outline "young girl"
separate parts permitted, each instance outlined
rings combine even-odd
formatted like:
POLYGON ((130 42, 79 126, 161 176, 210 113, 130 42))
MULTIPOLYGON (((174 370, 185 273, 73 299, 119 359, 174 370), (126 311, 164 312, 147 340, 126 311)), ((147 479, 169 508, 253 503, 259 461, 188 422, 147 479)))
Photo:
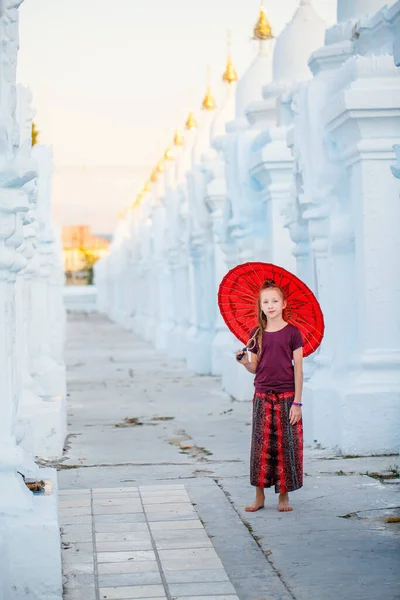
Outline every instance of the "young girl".
MULTIPOLYGON (((303 478, 303 440, 301 403, 303 379, 302 365, 303 353, 303 340, 299 329, 284 320, 282 314, 286 304, 283 290, 272 280, 267 280, 261 287, 258 302, 258 327, 251 331, 248 346, 251 358, 250 362, 246 352, 239 362, 250 372, 255 374, 255 393, 253 401, 253 418, 250 473, 251 484, 256 487, 256 497, 254 503, 246 507, 246 511, 254 512, 264 507, 265 496, 264 489, 274 485, 279 497, 278 510, 282 512, 291 511, 288 493, 301 487, 303 478)), ((243 351, 238 351, 236 355, 238 360, 243 351)))

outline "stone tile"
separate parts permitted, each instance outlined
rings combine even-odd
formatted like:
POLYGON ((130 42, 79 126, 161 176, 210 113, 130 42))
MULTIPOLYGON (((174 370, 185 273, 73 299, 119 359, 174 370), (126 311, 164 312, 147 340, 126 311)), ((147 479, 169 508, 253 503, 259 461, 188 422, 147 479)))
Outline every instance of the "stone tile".
POLYGON ((69 588, 67 585, 64 589, 64 597, 63 595, 64 600, 96 600, 95 588, 93 587, 69 588))
POLYGON ((130 586, 112 587, 100 588, 100 598, 110 600, 133 599, 156 598, 165 597, 165 591, 163 585, 146 585, 144 586, 130 586))
POLYGON ((60 518, 65 521, 65 518, 91 515, 91 506, 86 506, 88 507, 78 507, 66 508, 62 508, 59 510, 60 518))
POLYGON ((94 573, 83 574, 69 573, 68 576, 68 580, 67 585, 69 588, 92 587, 95 585, 95 580, 94 573))
POLYGON ((58 494, 61 498, 61 496, 90 496, 91 492, 91 490, 86 489, 78 490, 80 489, 75 490, 71 489, 68 489, 64 490, 60 490, 59 489, 58 494))
POLYGON ((98 494, 93 495, 93 499, 94 501, 99 500, 108 499, 106 498, 115 499, 121 499, 128 498, 139 500, 141 497, 139 493, 140 492, 136 492, 132 491, 130 492, 122 492, 112 493, 114 492, 106 493, 106 492, 98 494))
POLYGON ((165 531, 169 531, 178 532, 182 530, 205 530, 200 520, 197 518, 192 520, 168 521, 154 521, 150 523, 150 528, 152 532, 165 531))
POLYGON ((198 596, 174 597, 174 600, 240 600, 238 596, 236 595, 220 595, 216 596, 214 595, 210 596, 206 596, 202 595, 204 596, 198 596))
POLYGON ((131 523, 127 522, 127 523, 100 522, 96 518, 95 525, 95 529, 96 533, 106 533, 118 535, 120 531, 122 533, 135 532, 140 533, 149 532, 148 527, 146 522, 131 523))
POLYGON ((62 538, 65 543, 66 541, 73 542, 88 542, 92 541, 92 528, 90 524, 86 525, 81 525, 80 527, 76 526, 72 526, 68 525, 62 526, 62 538))
POLYGON ((95 516, 100 515, 112 515, 117 513, 118 515, 135 513, 139 513, 143 512, 143 509, 141 503, 129 503, 116 506, 114 505, 93 505, 93 512, 95 516))
POLYGON ((152 551, 133 551, 129 552, 97 552, 97 559, 98 563, 115 562, 138 561, 147 561, 156 560, 155 553, 152 551))
POLYGON ((95 498, 93 502, 94 507, 103 506, 123 506, 132 504, 136 506, 137 505, 141 506, 140 500, 138 497, 126 496, 122 498, 118 497, 112 498, 107 496, 103 497, 95 498))
POLYGON ((120 492, 131 492, 138 491, 138 487, 120 487, 118 488, 94 488, 92 489, 92 493, 94 496, 100 494, 107 494, 111 493, 116 494, 120 492))
POLYGON ((147 550, 152 550, 152 543, 150 537, 146 540, 137 540, 103 542, 97 542, 96 545, 97 552, 107 552, 124 551, 147 550))
POLYGON ((62 570, 64 575, 67 576, 74 574, 76 575, 83 574, 94 574, 94 566, 93 559, 91 563, 75 563, 63 562, 62 570))
POLYGON ((62 526, 67 525, 78 526, 82 524, 82 525, 91 524, 92 522, 92 517, 91 515, 83 516, 65 515, 61 513, 59 516, 60 523, 62 526))
POLYGON ((60 499, 58 503, 59 510, 62 511, 65 509, 70 508, 77 508, 75 507, 84 508, 90 508, 91 506, 91 498, 89 497, 86 498, 84 497, 77 499, 70 500, 72 499, 60 499))
POLYGON ((99 575, 98 579, 98 583, 100 587, 133 586, 138 585, 162 584, 161 574, 157 571, 152 572, 112 574, 104 575, 99 575))
POLYGON ((150 541, 151 539, 149 531, 144 531, 134 532, 128 533, 124 531, 122 531, 115 533, 96 533, 96 543, 113 542, 126 542, 133 541, 131 542, 150 541))
POLYGON ((171 595, 175 597, 202 595, 207 596, 225 594, 229 595, 230 594, 235 595, 236 591, 230 581, 225 582, 205 582, 169 584, 169 590, 171 595))
POLYGON ((189 549, 206 548, 213 548, 212 543, 206 535, 206 539, 204 538, 196 540, 189 540, 181 538, 178 538, 174 540, 160 541, 156 542, 156 546, 157 550, 189 549))
POLYGON ((156 560, 148 560, 144 561, 129 561, 113 563, 98 563, 98 575, 119 574, 142 573, 148 573, 159 572, 158 564, 156 560))
POLYGON ((193 505, 189 502, 181 503, 154 504, 145 505, 145 510, 147 514, 152 515, 157 513, 164 514, 175 514, 190 513, 195 512, 193 505))
POLYGON ((165 572, 165 576, 168 584, 179 583, 194 583, 198 582, 202 583, 217 582, 227 582, 229 579, 225 569, 202 569, 200 570, 170 571, 165 572))
POLYGON ((71 549, 67 550, 63 550, 61 556, 63 565, 68 563, 69 564, 89 564, 89 565, 93 564, 93 553, 85 552, 75 552, 71 549))
POLYGON ((161 541, 174 541, 178 539, 183 540, 192 540, 196 541, 201 540, 209 540, 209 537, 204 529, 187 529, 179 530, 173 529, 175 530, 160 530, 152 532, 153 537, 156 542, 161 541))
POLYGON ((193 519, 194 520, 198 520, 198 515, 194 512, 188 512, 186 511, 181 513, 177 511, 169 511, 165 512, 157 512, 153 514, 151 513, 147 513, 147 519, 150 523, 156 521, 184 521, 193 519))
POLYGON ((176 489, 174 490, 159 490, 153 491, 155 490, 145 491, 141 490, 140 495, 143 499, 154 498, 161 498, 167 496, 172 498, 172 499, 178 496, 187 495, 187 491, 184 489, 176 489))
POLYGON ((185 490, 185 486, 182 484, 167 484, 165 485, 159 485, 143 486, 139 486, 139 488, 140 492, 157 491, 178 490, 185 490))
POLYGON ((185 502, 190 503, 190 497, 186 494, 178 494, 174 496, 166 495, 168 496, 155 496, 143 497, 143 504, 146 506, 156 504, 180 504, 185 502))
POLYGON ((162 562, 162 566, 164 573, 171 571, 198 570, 205 570, 224 569, 223 564, 219 558, 202 559, 196 558, 186 559, 188 560, 176 559, 170 560, 165 558, 162 562))
POLYGON ((142 511, 137 513, 125 514, 95 514, 95 523, 145 523, 146 521, 145 515, 142 511))
POLYGON ((166 560, 179 560, 202 559, 214 559, 219 558, 214 548, 205 548, 203 549, 195 549, 173 550, 160 550, 159 554, 161 561, 166 560))

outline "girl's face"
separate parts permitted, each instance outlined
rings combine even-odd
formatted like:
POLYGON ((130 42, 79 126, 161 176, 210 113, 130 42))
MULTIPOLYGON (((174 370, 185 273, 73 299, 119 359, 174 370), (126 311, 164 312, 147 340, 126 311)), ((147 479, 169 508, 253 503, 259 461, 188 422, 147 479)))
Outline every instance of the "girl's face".
POLYGON ((281 294, 279 290, 275 289, 266 289, 261 292, 260 297, 261 308, 265 315, 270 319, 278 318, 282 316, 282 312, 286 306, 286 303, 283 299, 281 294))

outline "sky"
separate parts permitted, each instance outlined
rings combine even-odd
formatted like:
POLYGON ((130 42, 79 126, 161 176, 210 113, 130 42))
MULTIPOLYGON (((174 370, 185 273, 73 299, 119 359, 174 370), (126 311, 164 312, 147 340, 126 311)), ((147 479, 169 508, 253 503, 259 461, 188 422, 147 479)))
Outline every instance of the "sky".
MULTIPOLYGON (((211 84, 218 103, 222 91, 220 79, 225 66, 227 29, 231 31, 233 60, 239 75, 243 74, 257 51, 257 43, 250 38, 259 13, 260 0, 25 0, 20 9, 20 48, 18 62, 18 81, 31 89, 41 143, 52 145, 54 154, 53 197, 54 217, 57 224, 90 224, 96 233, 110 233, 114 229, 119 210, 134 200, 137 192, 160 157, 175 128, 182 126, 190 109, 197 113, 205 92, 207 65, 211 67, 211 84)), ((265 0, 265 7, 276 37, 298 7, 299 0, 265 0)), ((336 0, 314 0, 315 10, 331 25, 335 19, 336 0)))

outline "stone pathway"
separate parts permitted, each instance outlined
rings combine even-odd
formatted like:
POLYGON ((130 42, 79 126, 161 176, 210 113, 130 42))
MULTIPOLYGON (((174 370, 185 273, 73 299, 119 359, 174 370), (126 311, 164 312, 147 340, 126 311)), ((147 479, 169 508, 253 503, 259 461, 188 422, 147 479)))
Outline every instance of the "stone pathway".
POLYGON ((250 515, 243 510, 254 494, 248 474, 251 402, 237 402, 221 391, 219 378, 201 377, 188 371, 182 362, 175 361, 100 315, 73 315, 69 317, 67 353, 69 435, 63 460, 58 464, 63 541, 71 546, 63 549, 65 600, 91 600, 157 598, 197 600, 347 600, 398 600, 400 593, 398 570, 400 555, 400 524, 387 524, 386 518, 400 513, 399 456, 343 457, 325 449, 305 448, 305 486, 291 497, 295 510, 286 514, 278 513, 274 491, 267 493, 266 509, 250 515), (380 482, 379 472, 395 478, 380 482))
POLYGON ((60 493, 60 517, 62 528, 63 554, 63 571, 68 580, 65 590, 64 600, 139 600, 143 599, 194 600, 240 600, 195 510, 183 484, 170 485, 65 491, 60 493))

